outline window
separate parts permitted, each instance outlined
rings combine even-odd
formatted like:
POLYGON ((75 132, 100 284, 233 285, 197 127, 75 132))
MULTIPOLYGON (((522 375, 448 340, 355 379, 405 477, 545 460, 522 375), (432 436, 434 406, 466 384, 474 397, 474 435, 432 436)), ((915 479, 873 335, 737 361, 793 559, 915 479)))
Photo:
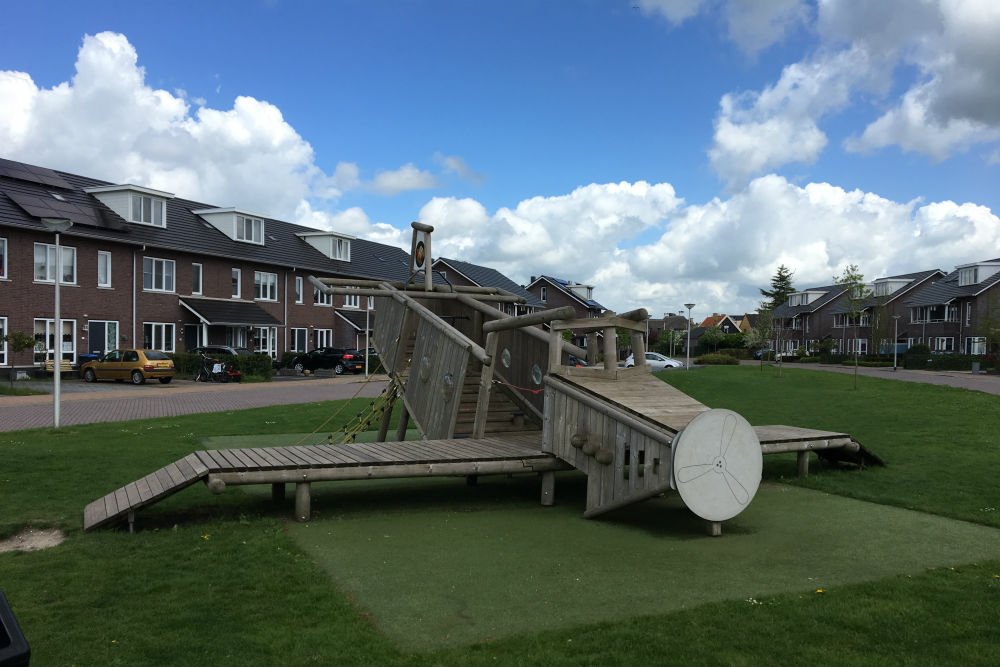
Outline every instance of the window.
POLYGON ((371 296, 367 297, 367 309, 372 311, 375 307, 375 298, 374 296, 371 296))
POLYGON ((233 268, 232 271, 232 287, 231 292, 232 298, 241 298, 241 269, 233 268))
POLYGON ((307 351, 308 330, 304 328, 293 328, 291 331, 291 351, 296 352, 303 352, 307 351))
POLYGON ((304 293, 303 288, 303 277, 295 277, 295 303, 299 304, 303 304, 303 298, 304 293))
POLYGON ((98 251, 98 276, 97 281, 98 287, 111 287, 111 253, 107 251, 98 251))
POLYGON ((253 348, 255 352, 260 353, 267 354, 273 357, 277 356, 277 327, 252 327, 252 337, 253 348))
POLYGON ((350 239, 334 238, 331 241, 331 258, 335 260, 350 261, 350 239))
POLYGON ((134 193, 131 196, 130 221, 138 223, 147 224, 160 227, 166 227, 165 201, 146 195, 134 193))
POLYGON ((277 301, 276 293, 277 287, 277 274, 273 273, 255 271, 254 276, 254 298, 269 301, 277 301))
POLYGON ((263 244, 263 220, 258 218, 236 215, 236 231, 235 236, 236 240, 259 244, 263 244))
POLYGON ((0 238, 0 279, 7 278, 7 240, 4 238, 0 238))
POLYGON ((230 326, 226 328, 226 344, 234 348, 247 347, 247 332, 245 327, 234 327, 230 326))
POLYGON ((547 301, 547 287, 545 286, 541 286, 540 289, 540 301, 544 303, 545 302, 547 301))
POLYGON ((174 292, 175 263, 174 260, 169 260, 147 257, 143 259, 143 287, 145 291, 174 292))
POLYGON ((191 291, 192 295, 202 295, 202 274, 203 268, 201 263, 192 263, 192 287, 191 291))
MULTIPOLYGON (((34 279, 38 282, 54 282, 56 273, 56 247, 52 244, 34 243, 34 279)), ((61 245, 60 250, 62 265, 62 269, 60 273, 60 283, 65 284, 76 284, 76 248, 61 245)))
POLYGON ((971 322, 972 308, 972 302, 970 301, 966 303, 965 322, 965 326, 970 326, 971 322))
POLYGON ((146 349, 154 349, 170 353, 174 351, 174 323, 163 323, 147 322, 143 324, 143 347, 146 349))
POLYGON ((972 355, 982 355, 986 353, 986 341, 985 337, 967 337, 965 344, 965 353, 972 355))
POLYGON ((333 302, 332 294, 321 292, 318 288, 314 288, 314 304, 324 306, 332 306, 333 302))
POLYGON ((316 348, 325 347, 333 346, 333 335, 332 329, 315 329, 316 343, 316 348))
MULTIPOLYGON (((57 354, 57 340, 55 323, 54 319, 39 318, 34 320, 34 335, 35 341, 33 362, 40 365, 49 359, 55 359, 57 354)), ((62 331, 58 343, 60 358, 71 361, 75 361, 75 330, 76 320, 61 319, 62 331)))
POLYGON ((978 282, 977 275, 977 267, 971 267, 967 268, 959 269, 959 286, 963 286, 976 284, 978 282))
POLYGON ((353 295, 345 295, 345 301, 344 299, 345 308, 360 308, 360 297, 357 295, 351 294, 353 295))
POLYGON ((792 307, 800 305, 800 295, 796 294, 792 294, 794 295, 790 295, 788 305, 792 307))
POLYGON ((954 337, 935 337, 931 339, 931 347, 933 352, 947 353, 954 352, 954 337))
POLYGON ((7 365, 7 344, 5 338, 7 331, 7 317, 0 317, 0 366, 7 365))

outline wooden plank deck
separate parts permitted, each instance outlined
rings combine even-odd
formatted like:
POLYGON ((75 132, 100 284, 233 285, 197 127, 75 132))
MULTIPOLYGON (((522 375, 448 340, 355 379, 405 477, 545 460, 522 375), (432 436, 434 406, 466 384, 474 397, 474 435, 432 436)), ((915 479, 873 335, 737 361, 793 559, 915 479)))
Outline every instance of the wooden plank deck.
POLYGON ((223 484, 244 484, 327 481, 349 479, 432 476, 457 476, 522 472, 542 472, 569 469, 569 465, 541 450, 541 432, 479 439, 458 438, 454 439, 287 447, 239 448, 196 452, 126 485, 87 505, 84 511, 84 530, 89 531, 117 520, 130 517, 136 510, 154 503, 201 480, 223 484))

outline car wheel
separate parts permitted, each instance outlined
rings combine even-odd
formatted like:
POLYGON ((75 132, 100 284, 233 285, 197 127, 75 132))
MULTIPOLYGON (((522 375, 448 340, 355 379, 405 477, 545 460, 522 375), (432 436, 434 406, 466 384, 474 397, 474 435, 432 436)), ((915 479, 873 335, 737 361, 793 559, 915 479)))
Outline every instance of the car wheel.
POLYGON ((145 378, 142 373, 142 372, 138 370, 134 370, 131 375, 131 380, 133 384, 138 385, 145 383, 145 378))
POLYGON ((158 379, 161 384, 168 384, 172 381, 172 377, 162 377, 158 379))
POLYGON ((96 382, 96 375, 93 369, 89 368, 84 371, 84 380, 89 383, 96 382))
POLYGON ((294 370, 297 372, 301 373, 304 369, 304 367, 302 363, 296 363, 294 366, 294 370))
POLYGON ((338 375, 342 375, 345 369, 342 363, 338 363, 333 367, 334 374, 338 375))

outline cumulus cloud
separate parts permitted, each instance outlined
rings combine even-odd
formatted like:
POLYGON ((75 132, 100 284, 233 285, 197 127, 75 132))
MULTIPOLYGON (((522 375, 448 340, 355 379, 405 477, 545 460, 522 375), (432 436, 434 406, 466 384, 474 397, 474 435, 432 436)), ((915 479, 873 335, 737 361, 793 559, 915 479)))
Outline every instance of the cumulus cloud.
POLYGON ((409 163, 395 170, 385 170, 377 172, 371 183, 371 189, 378 193, 386 195, 394 195, 405 191, 434 188, 437 184, 437 179, 427 171, 421 170, 411 163, 409 163))
MULTIPOLYGON (((785 67, 778 81, 762 90, 730 93, 721 98, 709 159, 715 171, 736 190, 754 176, 790 163, 813 163, 829 142, 820 124, 826 117, 873 100, 878 116, 843 142, 845 150, 867 152, 893 146, 941 160, 978 144, 990 144, 1000 140, 1000 24, 1000 4, 990 0, 884 0, 873 3, 828 0, 818 3, 815 21, 803 4, 795 2, 753 3, 732 0, 722 6, 730 38, 746 52, 755 53, 799 25, 808 25, 818 36, 817 46, 801 61, 785 67)), ((694 13, 710 5, 699 3, 690 10, 694 13)))

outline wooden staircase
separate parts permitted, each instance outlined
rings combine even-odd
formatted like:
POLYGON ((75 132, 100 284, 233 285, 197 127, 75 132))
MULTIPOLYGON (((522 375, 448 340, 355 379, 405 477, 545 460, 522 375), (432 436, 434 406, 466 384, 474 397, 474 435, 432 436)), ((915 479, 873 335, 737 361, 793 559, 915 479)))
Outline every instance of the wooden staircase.
MULTIPOLYGON (((510 398, 503 387, 494 385, 487 414, 486 435, 512 435, 536 432, 541 431, 541 425, 537 423, 510 398)), ((465 379, 455 429, 455 437, 471 437, 475 420, 480 380, 480 374, 477 368, 474 372, 471 368, 465 379)))

